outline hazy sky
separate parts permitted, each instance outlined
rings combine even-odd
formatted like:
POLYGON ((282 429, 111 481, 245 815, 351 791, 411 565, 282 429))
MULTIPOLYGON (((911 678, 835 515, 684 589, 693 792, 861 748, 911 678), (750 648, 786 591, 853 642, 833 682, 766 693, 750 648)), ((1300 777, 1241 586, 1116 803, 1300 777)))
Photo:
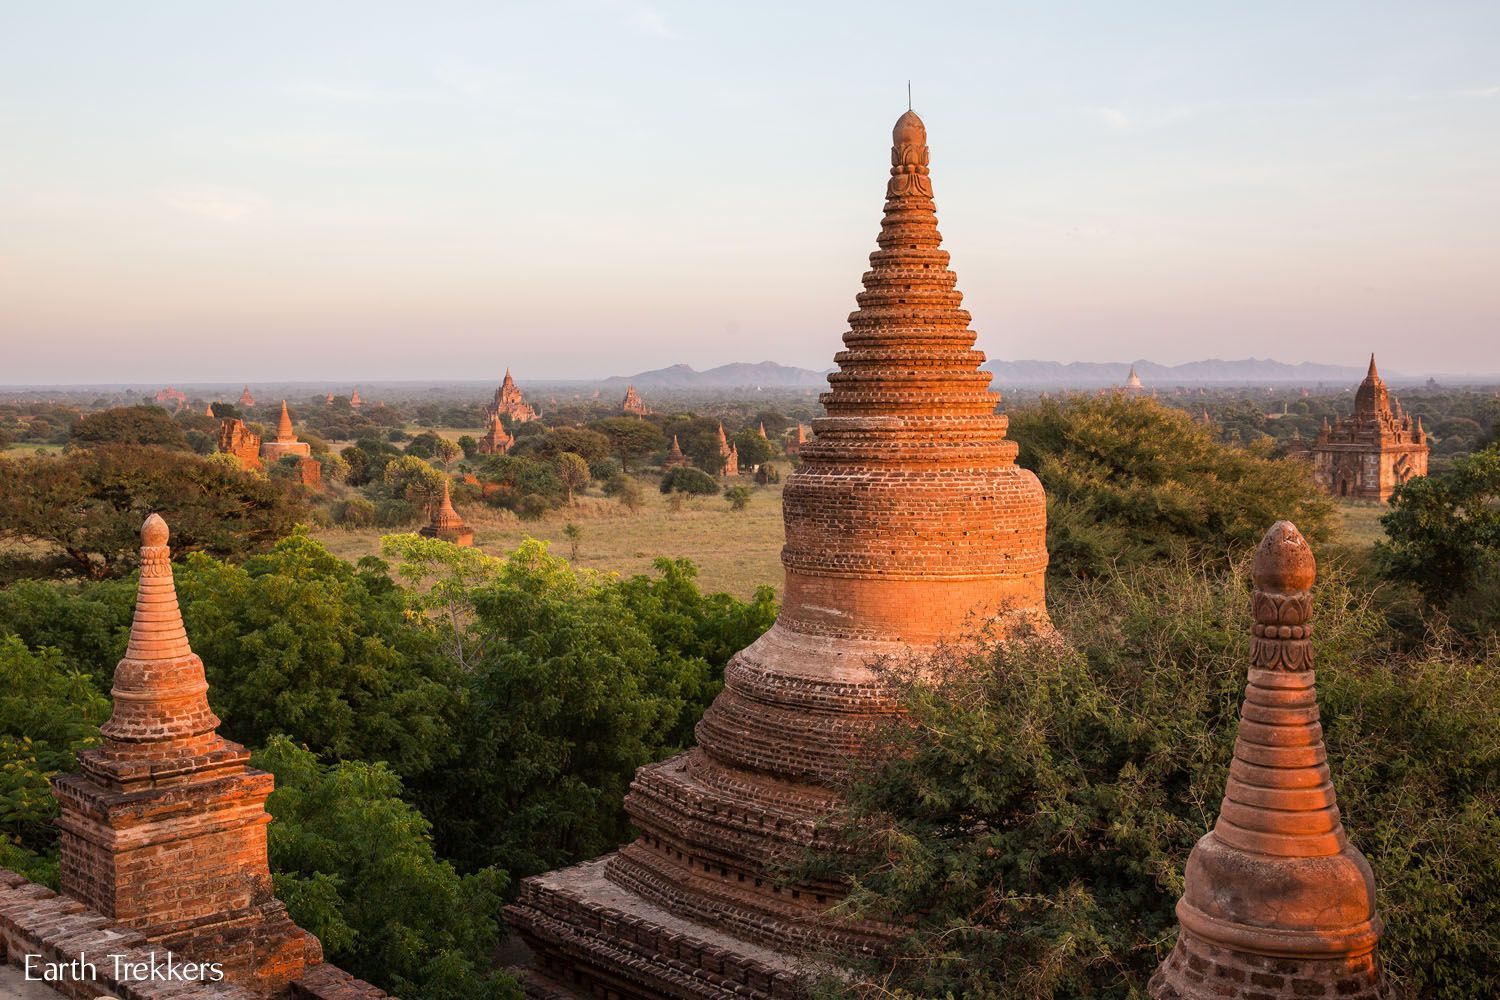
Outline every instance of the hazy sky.
POLYGON ((1251 356, 1357 364, 1374 348, 1386 368, 1410 372, 1500 370, 1500 2, 819 3, 600 0, 452 3, 73 3, 51 0, 0 7, 0 382, 429 378, 602 376, 670 364, 769 359, 820 368, 832 361, 878 228, 892 122, 905 108, 908 77, 930 134, 939 218, 983 351, 1003 359, 1180 361, 1251 356))

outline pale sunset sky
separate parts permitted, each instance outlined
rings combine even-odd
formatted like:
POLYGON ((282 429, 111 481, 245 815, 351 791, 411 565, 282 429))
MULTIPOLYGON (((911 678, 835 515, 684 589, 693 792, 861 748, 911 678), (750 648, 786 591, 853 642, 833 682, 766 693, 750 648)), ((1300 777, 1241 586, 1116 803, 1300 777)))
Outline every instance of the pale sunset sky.
POLYGON ((881 3, 538 0, 531 2, 48 2, 0 7, 0 384, 495 378, 508 364, 522 380, 623 374, 679 362, 701 367, 767 359, 821 369, 831 364, 878 229, 892 124, 906 106, 906 80, 929 129, 940 223, 983 350, 993 358, 1108 361, 1259 357, 1359 365, 1373 349, 1386 369, 1410 373, 1500 371, 1500 2, 881 3))

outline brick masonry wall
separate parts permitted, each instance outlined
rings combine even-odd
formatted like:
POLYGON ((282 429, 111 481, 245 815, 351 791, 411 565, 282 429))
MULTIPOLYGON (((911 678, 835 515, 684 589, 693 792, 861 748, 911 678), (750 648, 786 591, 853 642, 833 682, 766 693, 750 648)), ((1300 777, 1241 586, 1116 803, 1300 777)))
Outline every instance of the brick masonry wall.
MULTIPOLYGON (((230 982, 192 983, 163 981, 122 982, 114 978, 112 956, 121 955, 123 962, 149 962, 153 953, 160 964, 170 952, 158 945, 153 947, 144 935, 92 910, 77 900, 56 893, 0 867, 0 953, 8 964, 22 968, 27 955, 39 956, 37 962, 60 964, 86 960, 94 965, 99 975, 75 981, 45 984, 69 1000, 95 1000, 104 996, 121 1000, 264 1000, 259 994, 230 982)), ((380 1000, 389 994, 325 962, 308 970, 281 995, 299 1000, 380 1000)))

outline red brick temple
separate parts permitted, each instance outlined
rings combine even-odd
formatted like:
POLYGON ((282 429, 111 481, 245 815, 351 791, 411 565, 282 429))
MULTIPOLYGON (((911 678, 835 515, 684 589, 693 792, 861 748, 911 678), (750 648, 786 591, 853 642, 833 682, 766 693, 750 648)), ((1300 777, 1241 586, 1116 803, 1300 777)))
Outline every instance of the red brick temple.
POLYGON ((248 409, 255 407, 255 400, 247 385, 242 388, 242 392, 238 398, 238 406, 248 409))
POLYGON ((680 448, 678 437, 674 434, 672 438, 672 442, 663 464, 663 469, 670 469, 689 465, 689 460, 680 448))
POLYGON ((624 414, 643 417, 651 414, 651 410, 640 396, 633 385, 628 385, 626 394, 622 402, 621 409, 624 414))
POLYGON ((737 477, 739 473, 739 463, 736 445, 729 441, 721 422, 718 428, 718 443, 720 462, 720 475, 724 477, 737 477))
POLYGON ((959 639, 978 621, 990 621, 1000 634, 1021 618, 1044 621, 1045 497, 1036 477, 1019 467, 987 373, 937 230, 924 125, 911 111, 896 123, 882 227, 824 404, 784 494, 785 603, 774 626, 726 666, 724 689, 699 722, 696 749, 638 771, 624 804, 641 837, 605 858, 526 880, 508 916, 536 957, 526 986, 532 997, 691 998, 785 998, 803 994, 809 952, 880 949, 895 933, 884 925, 850 922, 828 914, 844 891, 838 880, 785 885, 772 871, 810 846, 835 851, 840 837, 818 823, 839 809, 835 786, 875 725, 898 710, 896 692, 872 665, 878 658, 920 655, 941 639, 959 639))
POLYGON ((452 505, 450 483, 444 477, 441 499, 433 505, 430 523, 419 530, 419 534, 425 537, 437 538, 461 546, 473 546, 474 532, 463 520, 452 505))
POLYGON ((505 455, 514 444, 514 437, 507 432, 498 413, 492 413, 489 417, 489 426, 486 432, 478 441, 478 453, 488 455, 505 455))
POLYGON ((61 896, 0 868, 0 945, 12 963, 23 954, 42 954, 50 961, 76 961, 78 970, 67 983, 51 983, 61 995, 83 999, 104 995, 152 1000, 301 998, 305 1000, 373 1000, 387 994, 323 962, 319 940, 294 924, 274 893, 268 864, 266 800, 274 788, 273 775, 249 767, 249 751, 217 734, 219 721, 208 704, 204 664, 191 649, 176 596, 165 521, 153 513, 142 526, 141 569, 129 642, 112 678, 113 713, 100 729, 101 745, 77 753, 78 770, 51 778, 59 807, 61 896), (111 954, 133 963, 170 952, 179 959, 220 965, 222 981, 164 982, 116 979, 111 954))
POLYGON ((485 414, 487 421, 502 415, 509 417, 512 423, 528 422, 537 418, 537 412, 525 399, 512 377, 511 372, 507 368, 500 386, 496 391, 491 402, 486 408, 485 414))
POLYGON ((223 418, 220 422, 220 428, 217 448, 219 452, 231 454, 238 458, 244 467, 255 469, 263 468, 260 457, 262 443, 260 436, 249 430, 244 421, 238 418, 223 418))
POLYGON ((1315 559, 1306 541, 1290 522, 1280 521, 1269 530, 1254 556, 1253 633, 1249 678, 1225 793, 1215 827, 1196 844, 1187 862, 1184 893, 1177 906, 1180 929, 1175 948, 1148 984, 1153 1000, 1273 1000, 1284 997, 1384 1000, 1391 995, 1375 953, 1384 926, 1376 911, 1373 873, 1367 861, 1345 836, 1322 738, 1310 638, 1315 559))
POLYGON ((1379 373, 1372 353, 1367 374, 1357 391, 1353 416, 1324 425, 1310 451, 1315 481, 1333 497, 1387 501, 1397 486, 1427 473, 1429 452, 1427 438, 1419 417, 1414 421, 1391 396, 1379 373))
POLYGON ((283 399, 276 434, 274 440, 262 443, 261 456, 265 462, 275 462, 286 456, 294 456, 307 459, 311 453, 310 445, 299 440, 296 436, 286 402, 283 399))

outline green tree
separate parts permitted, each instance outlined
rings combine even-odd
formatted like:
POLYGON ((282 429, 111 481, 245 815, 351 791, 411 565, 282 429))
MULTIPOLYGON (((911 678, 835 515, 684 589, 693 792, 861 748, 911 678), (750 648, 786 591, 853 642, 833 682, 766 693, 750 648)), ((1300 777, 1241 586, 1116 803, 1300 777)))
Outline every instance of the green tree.
POLYGON ((579 556, 579 549, 583 534, 583 529, 578 524, 570 522, 564 526, 564 536, 568 539, 570 546, 570 561, 576 563, 579 556))
POLYGON ((189 447, 184 429, 162 408, 152 405, 140 405, 104 410, 86 415, 72 426, 71 441, 82 448, 103 445, 129 445, 154 446, 186 451, 189 447))
POLYGON ((575 493, 586 488, 591 479, 587 461, 582 456, 569 452, 563 452, 555 457, 554 464, 559 480, 563 485, 568 505, 574 504, 575 493))
POLYGON ((1430 604, 1442 606, 1476 585, 1483 575, 1493 574, 1500 566, 1500 446, 1493 446, 1454 461, 1450 470, 1419 477, 1401 485, 1391 499, 1391 510, 1380 519, 1389 541, 1377 543, 1377 557, 1387 578, 1413 584, 1430 604))
POLYGON ((543 543, 527 541, 511 555, 497 580, 473 593, 475 619, 468 642, 473 669, 461 743, 465 751, 444 770, 443 807, 432 811, 443 852, 468 867, 496 865, 519 877, 608 851, 625 839, 629 828, 620 804, 635 768, 679 748, 671 740, 683 715, 686 696, 703 690, 709 669, 702 659, 664 654, 624 600, 619 586, 548 554, 543 543))
POLYGON ((173 552, 178 558, 199 551, 223 558, 238 558, 269 547, 305 515, 305 504, 289 485, 193 454, 140 446, 106 445, 73 452, 60 458, 32 458, 6 462, 6 474, 0 481, 0 538, 48 543, 64 553, 77 571, 95 580, 128 572, 137 563, 140 527, 148 513, 158 512, 171 524, 173 552))
POLYGON ((443 540, 412 534, 401 534, 382 537, 382 555, 395 561, 395 574, 407 585, 409 602, 424 613, 462 671, 468 672, 470 663, 465 641, 473 616, 473 595, 498 577, 504 567, 504 562, 470 546, 459 546, 443 540))
POLYGON ((462 708, 462 683, 455 661, 446 656, 438 635, 412 626, 410 619, 417 609, 408 594, 390 582, 380 563, 358 570, 300 532, 239 567, 197 556, 177 576, 177 587, 193 648, 206 663, 212 707, 222 720, 221 733, 253 747, 277 732, 286 733, 323 756, 345 760, 385 761, 409 783, 432 771, 452 755, 454 726, 462 708))
POLYGON ((1054 575, 1095 576, 1111 568, 1186 555, 1219 557, 1257 545, 1266 525, 1280 519, 1293 520, 1312 541, 1327 535, 1333 506, 1312 481, 1306 464, 1293 459, 1272 459, 1265 450, 1247 450, 1220 444, 1210 431, 1185 413, 1148 400, 1115 396, 1077 396, 1012 411, 1010 435, 1020 444, 1019 464, 1037 473, 1048 495, 1048 545, 1054 575))
POLYGON ((623 473, 619 473, 609 478, 604 484, 603 491, 606 496, 614 497, 622 506, 633 513, 639 511, 643 504, 644 500, 641 486, 635 478, 623 473))
POLYGON ((463 453, 460 445, 431 431, 426 431, 416 436, 406 445, 405 454, 445 464, 455 461, 463 453))
POLYGON ((572 427, 560 427, 548 430, 545 435, 520 442, 518 453, 542 458, 553 459, 564 453, 572 453, 582 456, 588 464, 608 457, 611 453, 611 442, 609 438, 591 429, 572 427))
POLYGON ((478 454, 479 444, 478 440, 471 435, 467 434, 461 436, 456 440, 464 458, 472 460, 478 454))
POLYGON ((741 511, 747 508, 752 497, 752 491, 749 487, 741 485, 726 487, 723 496, 729 501, 730 509, 734 511, 741 511))
POLYGON ((274 736, 251 762, 275 775, 276 789, 266 804, 274 819, 267 832, 276 891, 297 923, 320 938, 328 960, 409 1000, 502 1000, 521 996, 512 978, 493 967, 492 952, 502 932, 496 918, 508 880, 504 872, 490 867, 462 876, 433 852, 427 819, 401 799, 401 778, 380 764, 351 761, 328 766, 284 736, 274 736))
POLYGON ((769 440, 760 436, 758 428, 748 428, 737 433, 733 440, 740 464, 744 466, 757 466, 771 459, 775 452, 769 440))
POLYGON ((632 460, 641 460, 666 448, 667 441, 660 428, 648 421, 631 417, 614 417, 590 423, 590 430, 603 434, 609 441, 613 452, 620 460, 622 469, 628 470, 632 460))
POLYGON ((48 782, 54 774, 75 769, 75 752, 96 743, 98 726, 108 717, 110 705, 89 675, 70 666, 57 649, 30 650, 18 637, 0 632, 0 864, 56 886, 56 831, 53 825, 58 810, 48 782))
POLYGON ((711 495, 718 492, 718 484, 713 477, 698 469, 684 466, 672 469, 661 478, 660 491, 665 494, 684 493, 695 495, 711 495))
MULTIPOLYGON (((1055 588, 1049 603, 1061 637, 1022 637, 1004 645, 981 646, 971 659, 891 678, 904 688, 907 716, 878 735, 872 764, 850 787, 851 813, 842 821, 860 860, 823 859, 812 870, 847 873, 855 889, 846 915, 876 916, 910 931, 883 963, 855 960, 864 975, 896 992, 970 997, 1136 997, 1171 945, 1187 853, 1215 819, 1225 782, 1249 658, 1248 588, 1242 563, 1234 572, 1213 574, 1179 566, 1145 567, 1092 583, 1055 588)), ((1380 949, 1388 970, 1413 995, 1458 998, 1500 993, 1500 678, 1500 659, 1470 660, 1437 646, 1410 652, 1370 601, 1327 570, 1315 593, 1319 699, 1329 760, 1350 836, 1372 862, 1387 932, 1380 949)))
POLYGON ((400 499, 414 504, 429 503, 433 496, 440 493, 446 476, 421 458, 410 455, 403 455, 387 463, 382 474, 382 481, 386 492, 392 499, 400 499))

